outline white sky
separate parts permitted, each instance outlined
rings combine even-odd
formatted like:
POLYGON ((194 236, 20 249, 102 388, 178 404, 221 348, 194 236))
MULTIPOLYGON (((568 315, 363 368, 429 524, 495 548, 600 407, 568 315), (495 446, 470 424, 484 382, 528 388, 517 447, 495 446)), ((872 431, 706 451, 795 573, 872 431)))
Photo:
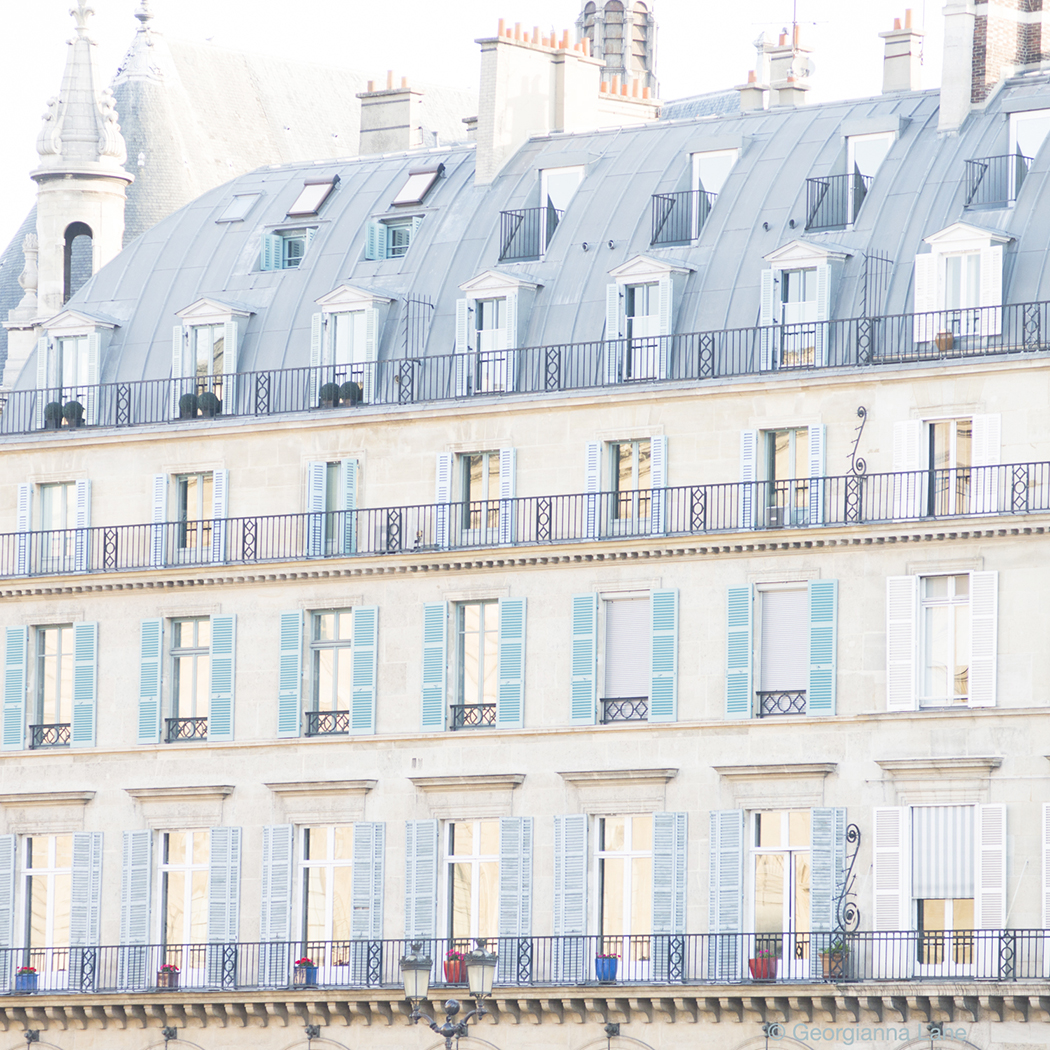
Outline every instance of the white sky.
MULTIPOLYGON (((455 0, 453 4, 414 0, 153 0, 154 28, 173 37, 212 41, 215 45, 345 66, 384 80, 386 69, 423 81, 476 89, 479 61, 475 38, 494 35, 499 16, 546 32, 571 28, 582 6, 581 0, 455 0)), ((815 71, 811 100, 860 97, 880 92, 883 43, 876 34, 892 27, 894 17, 903 17, 906 0, 650 0, 659 25, 657 71, 665 99, 731 87, 744 81, 756 55, 751 44, 762 30, 774 34, 791 22, 793 4, 797 4, 803 46, 812 48, 815 71)), ((7 244, 33 202, 34 186, 27 174, 36 163, 35 142, 47 99, 58 91, 71 27, 70 0, 4 0, 4 31, 0 36, 0 141, 7 143, 0 165, 0 248, 7 244)), ((100 66, 107 80, 115 71, 138 26, 133 17, 138 0, 91 0, 97 12, 93 24, 100 66)), ((934 87, 939 81, 941 41, 941 0, 912 0, 915 24, 926 23, 923 87, 934 87)))

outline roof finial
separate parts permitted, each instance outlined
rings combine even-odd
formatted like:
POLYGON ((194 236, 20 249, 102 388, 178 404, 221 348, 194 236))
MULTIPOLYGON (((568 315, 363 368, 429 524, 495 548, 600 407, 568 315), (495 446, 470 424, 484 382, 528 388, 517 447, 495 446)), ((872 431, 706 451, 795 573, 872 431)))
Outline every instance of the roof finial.
POLYGON ((141 0, 133 16, 141 23, 144 29, 148 22, 154 17, 150 7, 150 0, 141 0))
POLYGON ((88 21, 96 13, 90 2, 85 2, 85 0, 76 0, 76 6, 70 8, 70 15, 74 18, 78 34, 82 37, 88 38, 88 21))

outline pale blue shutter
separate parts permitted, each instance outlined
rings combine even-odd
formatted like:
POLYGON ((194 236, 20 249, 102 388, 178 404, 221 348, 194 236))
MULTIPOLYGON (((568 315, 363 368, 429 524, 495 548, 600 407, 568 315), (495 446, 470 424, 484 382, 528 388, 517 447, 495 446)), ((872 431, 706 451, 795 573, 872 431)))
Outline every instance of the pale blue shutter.
POLYGON ((838 580, 812 580, 808 585, 809 595, 809 675, 807 695, 806 713, 817 715, 835 715, 836 709, 837 592, 838 580))
POLYGON ((283 240, 279 234, 262 234, 259 269, 265 271, 270 271, 282 268, 283 260, 283 240))
POLYGON ((824 523, 825 456, 826 436, 826 427, 822 424, 808 426, 809 477, 810 481, 809 490, 808 525, 819 525, 824 523))
POLYGON ((526 598, 516 599, 499 599, 499 646, 498 669, 499 681, 496 710, 496 726, 522 728, 525 665, 526 619, 526 598))
POLYGON ((740 979, 746 954, 742 943, 743 923, 743 889, 745 838, 744 834, 745 818, 743 810, 712 811, 710 815, 709 942, 708 977, 723 981, 740 979))
POLYGON ((603 380, 606 385, 616 384, 620 378, 620 356, 622 349, 620 342, 621 300, 621 291, 616 283, 607 284, 605 311, 603 380))
POLYGON ((239 896, 241 871, 242 831, 241 827, 212 827, 210 831, 208 893, 208 925, 207 940, 213 944, 237 943, 239 934, 239 896))
POLYGON ((598 596, 592 593, 573 596, 572 605, 571 703, 570 724, 581 725, 594 724, 596 719, 597 654, 597 628, 598 596))
POLYGON ((446 674, 447 652, 447 629, 448 603, 426 603, 423 609, 424 617, 422 679, 422 708, 421 727, 425 730, 443 730, 445 725, 446 674))
POLYGON ((677 720, 678 599, 678 590, 660 590, 651 592, 651 679, 649 705, 649 722, 673 722, 677 720))
POLYGON ((523 950, 520 940, 528 941, 532 931, 533 837, 533 817, 504 817, 500 819, 499 836, 498 956, 499 960, 498 979, 502 982, 520 984, 530 984, 532 951, 523 950))
POLYGON ((364 371, 362 395, 363 401, 368 404, 374 403, 376 399, 377 365, 380 332, 379 315, 379 308, 373 305, 365 310, 364 371))
POLYGON ((469 300, 463 298, 456 301, 454 376, 455 386, 454 393, 455 397, 466 397, 470 391, 469 376, 471 370, 466 356, 469 352, 471 309, 469 300))
POLYGON ((211 621, 212 638, 211 649, 210 706, 208 726, 208 739, 214 741, 233 741, 234 724, 235 640, 235 615, 225 616, 212 616, 211 621))
POLYGON ((69 974, 71 990, 85 990, 85 983, 97 974, 97 952, 88 950, 98 947, 100 939, 100 918, 103 832, 82 832, 73 834, 72 849, 72 868, 70 881, 69 974))
POLYGON ((685 976, 687 817, 686 813, 659 812, 653 815, 652 897, 653 977, 660 982, 685 976))
POLYGON ((726 717, 733 719, 751 718, 752 707, 753 595, 751 586, 728 588, 727 615, 726 709, 726 717))
POLYGON ((325 552, 325 517, 327 478, 327 464, 323 462, 308 462, 307 467, 307 495, 306 500, 308 516, 307 525, 307 556, 314 558, 321 557, 325 552))
POLYGON ((360 606, 353 609, 352 643, 352 695, 350 719, 351 732, 365 734, 375 734, 376 704, 378 606, 360 606))
POLYGON ((575 983, 586 978, 588 971, 588 953, 586 949, 587 892, 587 816, 581 814, 554 817, 554 874, 553 931, 556 938, 553 963, 555 981, 559 983, 575 983))
POLYGON ((811 929, 813 933, 813 948, 810 953, 814 977, 822 977, 822 963, 820 951, 832 942, 831 932, 836 928, 836 908, 844 875, 846 810, 842 808, 812 808, 811 813, 811 929))
POLYGON ((141 744, 158 743, 160 738, 161 686, 162 676, 161 669, 163 629, 163 619, 143 620, 140 626, 140 658, 137 742, 141 744))
POLYGON ((263 846, 261 892, 260 939, 260 979, 264 985, 279 986, 290 983, 291 966, 297 946, 291 944, 291 926, 294 844, 294 827, 290 825, 267 825, 263 827, 263 846))
POLYGON ((166 545, 166 511, 168 480, 167 474, 155 474, 152 479, 152 502, 150 538, 150 566, 156 568, 165 565, 166 545))
POLYGON ((174 325, 172 332, 172 356, 171 379, 169 387, 169 409, 171 418, 180 419, 180 410, 179 403, 181 395, 184 391, 184 384, 180 381, 186 375, 186 367, 184 361, 188 362, 191 358, 187 346, 187 330, 181 325, 174 325))
POLYGON ((30 573, 32 560, 31 551, 32 538, 30 533, 31 524, 32 486, 27 483, 18 483, 17 490, 16 521, 17 543, 17 565, 16 572, 20 575, 26 575, 30 573))
POLYGON ((668 273, 661 277, 657 285, 658 305, 657 313, 659 328, 659 344, 658 379, 668 379, 673 331, 674 280, 672 275, 668 273))
POLYGON ((499 521, 499 544, 513 544, 516 538, 516 506, 515 502, 516 480, 516 450, 512 448, 504 448, 499 450, 499 494, 500 498, 499 521))
POLYGON ((3 740, 2 750, 21 750, 24 745, 28 632, 28 627, 7 627, 5 633, 6 637, 4 671, 3 740))
POLYGON ((665 436, 657 436, 650 439, 651 500, 650 523, 650 533, 657 536, 669 530, 665 519, 667 498, 665 489, 667 484, 666 458, 667 454, 667 441, 665 436))
POLYGON ((17 848, 17 840, 15 834, 0 835, 0 987, 6 991, 11 987, 11 978, 14 961, 13 954, 10 950, 14 945, 15 917, 15 883, 17 848))
POLYGON ((738 527, 742 529, 750 529, 755 527, 755 510, 758 503, 761 486, 757 482, 758 453, 759 436, 756 430, 746 430, 741 432, 741 481, 739 493, 739 520, 738 527))
POLYGON ((378 230, 379 224, 373 221, 369 221, 366 225, 365 260, 372 261, 379 259, 378 250, 378 241, 379 237, 378 230))
POLYGON ((353 858, 351 880, 351 901, 352 905, 350 958, 352 984, 368 984, 370 971, 381 968, 383 925, 383 898, 385 843, 385 823, 358 822, 353 825, 353 858))
POLYGON ((97 647, 98 623, 76 623, 74 629, 73 704, 72 709, 71 746, 93 746, 95 741, 97 678, 97 647))
POLYGON ((405 940, 433 941, 436 936, 436 916, 438 873, 438 820, 406 821, 405 926, 405 940))
POLYGON ((831 294, 831 265, 826 262, 816 264, 816 300, 815 363, 819 366, 827 365, 828 334, 831 306, 830 302, 831 294))
POLYGON ((296 737, 300 735, 301 727, 302 677, 303 612, 297 610, 280 613, 279 649, 278 714, 277 735, 281 737, 296 737))
POLYGON ((586 538, 591 539, 597 538, 600 524, 599 519, 601 507, 601 478, 600 474, 601 462, 601 442, 588 442, 585 451, 585 505, 584 509, 586 528, 586 538))
POLYGON ((776 298, 779 284, 779 273, 771 269, 766 269, 761 272, 761 284, 759 324, 763 329, 759 334, 760 342, 760 369, 766 372, 774 366, 774 332, 769 326, 779 323, 776 298))
POLYGON ((150 937, 150 902, 152 878, 152 850, 153 832, 149 830, 123 832, 122 858, 120 945, 118 956, 118 982, 121 988, 141 988, 153 983, 153 974, 149 965, 148 948, 150 937))
POLYGON ((355 554, 357 548, 357 514, 358 460, 349 458, 341 461, 341 507, 343 514, 341 542, 343 555, 355 554))
POLYGON ((329 363, 326 359, 329 355, 326 351, 326 319, 324 313, 317 312, 312 315, 311 324, 310 364, 309 383, 309 407, 313 408, 319 406, 319 390, 322 365, 329 363))

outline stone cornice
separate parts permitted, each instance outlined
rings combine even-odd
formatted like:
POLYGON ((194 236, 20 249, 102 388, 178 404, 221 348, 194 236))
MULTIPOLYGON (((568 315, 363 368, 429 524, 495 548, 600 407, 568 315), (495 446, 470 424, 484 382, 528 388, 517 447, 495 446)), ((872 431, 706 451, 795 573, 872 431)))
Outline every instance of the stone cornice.
POLYGON ((876 763, 895 780, 914 780, 935 777, 953 779, 970 779, 976 777, 986 777, 1001 766, 1003 759, 999 756, 962 756, 956 757, 890 759, 875 759, 876 763))
POLYGON ((777 780, 819 777, 823 778, 835 772, 837 768, 837 762, 826 763, 800 763, 717 766, 711 767, 723 777, 730 780, 777 780))
POLYGON ((216 801, 220 801, 234 791, 234 785, 186 785, 188 786, 166 787, 125 788, 126 793, 139 802, 216 801))
POLYGON ((439 776, 433 777, 410 777, 411 782, 420 790, 425 792, 469 791, 484 790, 511 790, 519 786, 525 780, 525 774, 479 774, 474 775, 439 776))
POLYGON ((268 782, 264 785, 278 796, 300 798, 307 796, 326 796, 350 794, 366 794, 376 786, 377 781, 373 779, 362 779, 361 780, 323 781, 268 782))
POLYGON ((51 806, 86 806, 95 796, 96 792, 92 789, 83 791, 33 792, 0 794, 0 807, 51 806))
POLYGON ((559 772, 559 776, 571 784, 607 784, 647 782, 658 782, 665 783, 676 777, 678 768, 655 768, 649 769, 635 768, 592 771, 577 771, 559 772))

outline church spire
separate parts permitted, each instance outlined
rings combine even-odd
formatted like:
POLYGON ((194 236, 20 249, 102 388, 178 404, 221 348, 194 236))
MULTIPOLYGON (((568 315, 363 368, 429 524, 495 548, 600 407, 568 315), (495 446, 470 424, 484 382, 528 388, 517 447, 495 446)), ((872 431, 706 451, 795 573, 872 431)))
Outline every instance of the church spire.
POLYGON ((151 23, 154 17, 149 0, 141 0, 134 14, 139 24, 134 38, 114 81, 114 87, 129 80, 152 80, 159 81, 163 79, 162 67, 158 57, 151 23))

